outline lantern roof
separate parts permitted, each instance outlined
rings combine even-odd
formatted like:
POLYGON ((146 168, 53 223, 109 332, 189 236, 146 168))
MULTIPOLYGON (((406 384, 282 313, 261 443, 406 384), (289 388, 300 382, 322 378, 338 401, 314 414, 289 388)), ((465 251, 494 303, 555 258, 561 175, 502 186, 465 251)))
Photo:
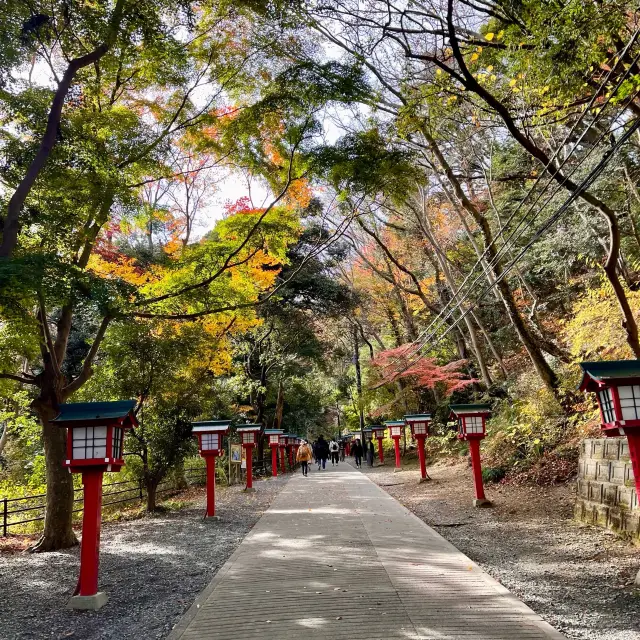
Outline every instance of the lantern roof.
POLYGON ((267 429, 264 431, 265 435, 284 435, 284 431, 279 429, 267 429))
POLYGON ((404 416, 404 420, 407 421, 422 421, 431 420, 432 418, 431 414, 427 413, 425 414, 409 414, 404 416))
POLYGON ((231 424, 231 420, 211 420, 207 421, 192 422, 192 433, 217 432, 227 432, 231 424))
POLYGON ((387 427, 384 425, 376 424, 378 425, 369 425, 369 427, 368 428, 372 430, 383 430, 387 427))
POLYGON ((487 414, 491 412, 491 404, 455 404, 449 405, 451 412, 451 417, 457 417, 461 415, 470 414, 487 414))
POLYGON ((239 432, 251 432, 258 431, 262 429, 262 425, 260 424, 244 424, 236 427, 236 431, 239 432))
POLYGON ((64 427, 82 426, 84 424, 100 425, 120 423, 125 427, 133 427, 139 425, 133 411, 136 405, 136 400, 123 400, 121 401, 99 402, 65 403, 58 406, 59 413, 51 422, 64 427))
POLYGON ((630 378, 640 378, 640 360, 619 360, 613 361, 583 362, 579 364, 583 371, 583 377, 579 386, 580 391, 594 391, 608 382, 613 384, 617 381, 624 381, 630 378))
POLYGON ((403 420, 388 420, 390 421, 385 421, 384 424, 389 427, 390 426, 405 426, 405 421, 403 420))

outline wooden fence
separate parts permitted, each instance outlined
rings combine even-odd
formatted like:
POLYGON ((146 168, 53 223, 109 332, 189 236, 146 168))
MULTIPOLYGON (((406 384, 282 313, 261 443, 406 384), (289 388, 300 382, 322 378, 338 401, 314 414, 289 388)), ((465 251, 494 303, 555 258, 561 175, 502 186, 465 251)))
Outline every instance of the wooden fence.
MULTIPOLYGON (((46 493, 42 493, 14 498, 0 498, 0 508, 1 512, 0 529, 2 536, 7 536, 12 527, 22 526, 30 523, 44 521, 44 514, 46 503, 46 493)), ((103 509, 118 504, 129 502, 143 502, 146 496, 143 485, 134 481, 122 481, 103 485, 103 509)), ((206 481, 206 473, 205 468, 192 467, 185 469, 185 478, 189 485, 203 485, 206 481)), ((180 490, 176 487, 174 478, 167 478, 158 485, 157 494, 180 490)), ((83 509, 82 487, 74 490, 74 513, 80 513, 83 509)))

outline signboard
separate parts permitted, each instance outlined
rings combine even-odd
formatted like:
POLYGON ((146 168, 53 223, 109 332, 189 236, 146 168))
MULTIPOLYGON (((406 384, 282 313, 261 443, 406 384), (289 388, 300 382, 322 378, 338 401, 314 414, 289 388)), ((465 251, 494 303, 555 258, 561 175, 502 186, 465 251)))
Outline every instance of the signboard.
POLYGON ((240 444, 232 444, 231 447, 230 457, 230 461, 234 463, 240 463, 241 461, 242 453, 243 449, 240 444))
POLYGON ((246 469, 247 467, 247 448, 243 447, 242 446, 241 457, 241 469, 246 469))

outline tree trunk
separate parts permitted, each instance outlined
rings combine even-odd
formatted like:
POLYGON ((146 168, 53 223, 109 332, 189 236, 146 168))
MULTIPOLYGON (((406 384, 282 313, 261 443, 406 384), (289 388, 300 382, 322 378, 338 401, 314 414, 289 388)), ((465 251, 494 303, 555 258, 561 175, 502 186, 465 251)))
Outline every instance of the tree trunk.
POLYGON ((40 396, 33 404, 33 408, 37 413, 43 427, 43 441, 45 454, 46 472, 46 506, 44 528, 43 534, 32 550, 36 552, 54 551, 74 546, 79 543, 72 527, 72 522, 74 499, 73 476, 63 464, 66 458, 67 429, 49 423, 58 413, 54 407, 51 398, 43 398, 44 389, 40 396))
POLYGON ((284 381, 280 380, 278 386, 278 391, 276 405, 275 417, 275 421, 274 428, 279 430, 281 427, 283 417, 284 397, 284 387, 283 382, 284 381))
POLYGON ((0 455, 1 455, 8 441, 8 424, 4 423, 2 434, 0 437, 0 455))
POLYGON ((364 446, 365 442, 364 437, 364 416, 362 394, 362 383, 360 363, 359 353, 358 330, 357 326, 352 326, 353 338, 353 344, 354 348, 353 357, 353 362, 355 370, 356 378, 357 401, 358 405, 359 427, 360 428, 361 442, 364 446))
POLYGON ((157 510, 157 488, 159 484, 159 480, 155 478, 151 478, 145 475, 144 484, 145 482, 146 496, 146 508, 147 512, 152 513, 157 510))

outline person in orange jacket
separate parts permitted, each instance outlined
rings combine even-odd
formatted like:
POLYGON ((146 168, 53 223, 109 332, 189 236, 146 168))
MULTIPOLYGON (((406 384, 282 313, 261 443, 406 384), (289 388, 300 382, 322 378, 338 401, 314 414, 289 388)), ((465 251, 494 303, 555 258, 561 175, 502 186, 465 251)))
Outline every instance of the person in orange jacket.
POLYGON ((308 473, 309 463, 313 457, 313 453, 309 444, 304 440, 301 445, 298 449, 296 458, 298 462, 300 462, 303 475, 306 477, 308 473))

